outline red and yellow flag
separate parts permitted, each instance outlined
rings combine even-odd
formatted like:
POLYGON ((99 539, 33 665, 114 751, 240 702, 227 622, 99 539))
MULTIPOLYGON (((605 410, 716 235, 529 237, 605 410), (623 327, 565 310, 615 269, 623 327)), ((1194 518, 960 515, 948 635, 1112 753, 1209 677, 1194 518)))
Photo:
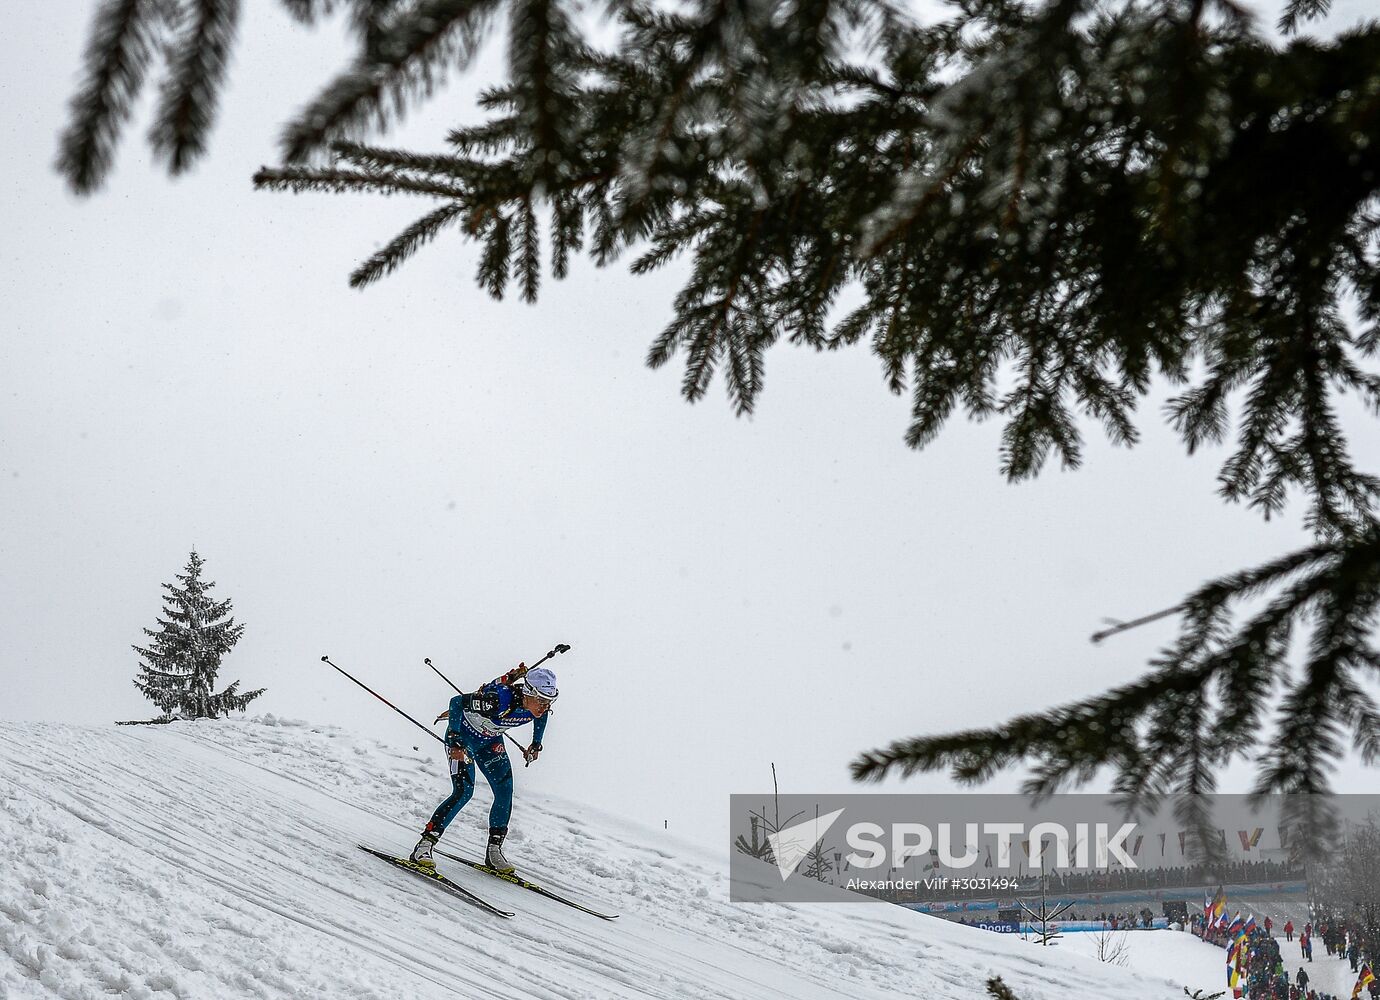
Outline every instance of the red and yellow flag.
POLYGON ((1376 980, 1368 964, 1362 966, 1358 980, 1353 990, 1352 997, 1354 999, 1360 997, 1362 991, 1376 980))

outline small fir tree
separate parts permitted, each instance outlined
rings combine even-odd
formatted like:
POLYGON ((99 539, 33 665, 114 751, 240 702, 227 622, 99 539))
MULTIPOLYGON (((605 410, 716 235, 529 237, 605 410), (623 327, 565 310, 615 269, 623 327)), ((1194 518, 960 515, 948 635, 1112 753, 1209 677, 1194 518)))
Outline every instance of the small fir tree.
POLYGON ((245 629, 231 618, 231 600, 215 601, 208 595, 215 583, 201 579, 204 562, 194 549, 183 572, 177 575, 177 584, 165 583, 164 611, 158 620, 158 629, 143 629, 151 641, 148 647, 133 646, 142 661, 135 685, 167 715, 188 718, 210 718, 243 709, 265 689, 239 693, 237 680, 217 694, 213 692, 223 656, 235 646, 245 629))
POLYGON ((740 833, 735 842, 735 849, 739 852, 769 863, 774 864, 775 860, 769 840, 764 837, 759 838, 759 830, 765 829, 770 833, 777 832, 764 817, 766 816, 753 813, 751 817, 751 843, 740 833))
POLYGON ((822 840, 819 840, 807 854, 805 858, 805 867, 801 873, 807 877, 822 882, 828 882, 828 877, 834 870, 834 864, 829 859, 822 840))

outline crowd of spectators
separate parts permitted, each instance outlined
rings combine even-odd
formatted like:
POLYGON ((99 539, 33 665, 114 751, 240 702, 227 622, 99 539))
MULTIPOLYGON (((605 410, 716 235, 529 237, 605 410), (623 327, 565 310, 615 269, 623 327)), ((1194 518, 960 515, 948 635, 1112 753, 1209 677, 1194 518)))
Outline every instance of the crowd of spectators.
MULTIPOLYGON (((1060 894, 1167 889, 1225 885, 1235 886, 1283 882, 1301 878, 1302 872, 1285 864, 1269 861, 1235 863, 1224 867, 1186 866, 1088 871, 1057 871, 1050 874, 1043 887, 1047 892, 1060 894)), ((930 879, 927 885, 924 880, 914 890, 897 894, 898 901, 936 901, 1036 895, 1042 888, 1040 874, 1019 876, 1016 888, 997 893, 990 890, 956 887, 954 880, 930 879)))
MULTIPOLYGON (((1375 958, 1380 956, 1380 930, 1365 927, 1361 921, 1330 915, 1318 915, 1296 928, 1291 920, 1279 928, 1273 928, 1268 919, 1247 938, 1247 955, 1242 976, 1234 996, 1248 1000, 1345 1000, 1337 995, 1316 990, 1310 983, 1313 978, 1308 969, 1314 962, 1315 949, 1320 947, 1323 959, 1334 958, 1349 962, 1351 972, 1359 975, 1362 969, 1373 966, 1375 958), (1300 968, 1292 979, 1285 968, 1281 948, 1299 947, 1300 968), (1284 932, 1283 942, 1274 934, 1276 930, 1284 932)), ((1228 932, 1220 926, 1205 931, 1205 919, 1200 913, 1191 918, 1191 931, 1211 943, 1228 946, 1228 932)), ((1373 1000, 1380 1000, 1380 977, 1369 983, 1362 995, 1373 1000)))

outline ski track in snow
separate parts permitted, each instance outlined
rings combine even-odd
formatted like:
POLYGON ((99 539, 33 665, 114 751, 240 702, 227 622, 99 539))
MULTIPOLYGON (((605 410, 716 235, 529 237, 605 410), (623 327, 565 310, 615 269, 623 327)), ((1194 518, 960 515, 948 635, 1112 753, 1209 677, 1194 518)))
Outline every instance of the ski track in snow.
MULTIPOLYGON (((438 858, 453 880, 517 915, 499 919, 355 849, 357 842, 403 855, 449 786, 443 760, 425 748, 408 752, 338 730, 266 717, 255 721, 180 723, 158 727, 79 727, 55 724, 0 724, 0 1000, 47 1000, 340 997, 356 1000, 439 998, 778 1000, 907 997, 966 1000, 985 996, 985 979, 997 973, 1025 1000, 1079 997, 1162 1000, 1184 995, 1177 984, 882 904, 752 905, 729 903, 725 859, 652 829, 525 787, 516 796, 510 857, 537 857, 528 877, 621 917, 608 923, 438 858)), ((442 842, 442 849, 477 857, 487 827, 488 791, 483 785, 442 842)))

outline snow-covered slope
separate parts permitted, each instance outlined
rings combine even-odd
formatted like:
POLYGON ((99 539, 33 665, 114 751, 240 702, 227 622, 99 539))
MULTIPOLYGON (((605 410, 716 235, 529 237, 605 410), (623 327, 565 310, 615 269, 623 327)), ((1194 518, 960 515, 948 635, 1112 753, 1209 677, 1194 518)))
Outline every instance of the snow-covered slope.
MULTIPOLYGON (((1222 947, 1205 943, 1192 935, 1166 930, 1111 933, 1105 936, 1104 953, 1121 945, 1122 954, 1119 960, 1127 968, 1149 974, 1168 969, 1176 969, 1176 978, 1191 989, 1202 989, 1206 995, 1226 988, 1226 952, 1222 947)), ((1277 934, 1282 960, 1292 982, 1296 980, 1298 968, 1305 967, 1309 971, 1310 988, 1339 997, 1349 997, 1357 978, 1344 958, 1327 956, 1321 945, 1316 949, 1313 962, 1303 961, 1297 935, 1292 942, 1277 934)), ((1093 956, 1097 953, 1099 935, 1094 933, 1066 934, 1055 946, 1072 953, 1093 956)))
MULTIPOLYGON (((878 903, 802 906, 729 904, 724 859, 580 804, 519 789, 509 855, 536 877, 622 915, 607 923, 455 865, 452 876, 518 914, 510 920, 495 919, 356 849, 360 842, 403 853, 448 785, 439 753, 388 747, 330 728, 270 719, 247 722, 177 723, 166 727, 86 728, 49 724, 0 724, 0 998, 401 998, 563 998, 665 997, 802 1000, 841 997, 978 998, 988 975, 999 974, 1024 998, 1114 997, 1118 1000, 1165 1000, 1182 995, 1181 985, 878 903)), ((442 846, 474 854, 489 804, 483 784, 476 800, 453 825, 442 846)))

